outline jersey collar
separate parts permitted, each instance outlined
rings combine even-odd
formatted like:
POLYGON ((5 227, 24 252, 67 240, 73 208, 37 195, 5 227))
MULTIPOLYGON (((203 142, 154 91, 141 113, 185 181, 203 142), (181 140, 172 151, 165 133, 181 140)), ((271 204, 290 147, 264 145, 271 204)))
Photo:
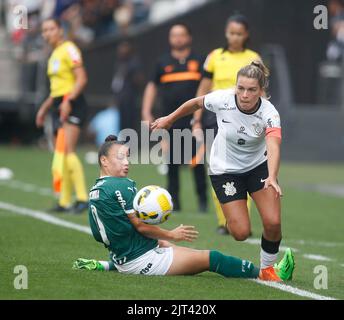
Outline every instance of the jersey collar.
POLYGON ((257 105, 257 106, 253 111, 249 112, 247 112, 243 110, 239 107, 239 105, 237 101, 237 96, 235 93, 235 103, 237 108, 240 112, 245 114, 247 115, 251 115, 256 113, 260 108, 262 103, 262 99, 260 97, 257 105))

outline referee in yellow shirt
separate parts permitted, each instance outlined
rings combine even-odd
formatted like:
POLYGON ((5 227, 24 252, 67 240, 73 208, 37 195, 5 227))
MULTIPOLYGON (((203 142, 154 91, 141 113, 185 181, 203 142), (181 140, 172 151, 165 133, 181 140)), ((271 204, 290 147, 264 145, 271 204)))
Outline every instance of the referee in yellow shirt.
POLYGON ((50 95, 42 104, 36 116, 36 123, 37 127, 42 127, 47 113, 52 106, 52 114, 54 131, 55 135, 59 132, 56 143, 62 154, 61 160, 62 164, 60 196, 58 205, 51 210, 55 212, 69 212, 80 213, 88 208, 88 199, 83 169, 82 165, 75 152, 77 143, 80 133, 80 129, 85 120, 86 112, 86 102, 82 93, 87 83, 87 76, 83 64, 81 52, 73 42, 64 40, 63 30, 59 21, 55 19, 47 19, 42 24, 42 35, 44 39, 53 49, 48 62, 47 72, 50 82, 50 95), (72 194, 74 188, 76 195, 76 201, 72 205, 72 194))
MULTIPOLYGON (((208 56, 204 65, 203 77, 198 88, 197 96, 201 96, 216 90, 223 89, 234 88, 236 84, 237 72, 243 67, 250 64, 254 60, 261 59, 258 53, 249 49, 246 47, 249 37, 249 25, 246 17, 240 14, 236 14, 228 18, 225 29, 225 34, 227 41, 226 46, 213 50, 208 56)), ((202 128, 202 123, 204 128, 209 129, 214 129, 217 135, 217 128, 216 115, 206 110, 202 116, 202 109, 194 113, 193 121, 193 131, 202 128)), ((218 200, 213 189, 212 194, 218 221, 218 227, 217 232, 220 234, 229 234, 228 229, 226 227, 226 221, 218 200)), ((248 207, 250 211, 251 201, 248 196, 248 207)))

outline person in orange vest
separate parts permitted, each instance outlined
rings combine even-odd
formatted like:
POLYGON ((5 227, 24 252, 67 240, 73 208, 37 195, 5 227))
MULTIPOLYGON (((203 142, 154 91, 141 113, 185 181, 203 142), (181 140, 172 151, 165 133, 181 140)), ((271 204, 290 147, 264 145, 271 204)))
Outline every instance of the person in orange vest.
MULTIPOLYGON (((192 50, 192 36, 189 27, 183 24, 175 24, 170 28, 169 37, 170 51, 162 56, 157 63, 153 76, 146 86, 144 93, 142 107, 142 120, 151 123, 154 119, 152 111, 155 100, 159 90, 162 98, 162 105, 163 113, 167 114, 173 111, 183 102, 195 96, 199 84, 201 79, 202 66, 205 59, 192 50)), ((179 179, 179 173, 180 163, 176 163, 171 155, 177 152, 173 146, 173 129, 190 129, 190 137, 191 135, 191 116, 176 122, 169 132, 170 134, 169 152, 170 156, 168 167, 168 190, 172 197, 175 211, 179 211, 181 207, 179 195, 180 186, 179 179)), ((183 139, 180 146, 181 154, 181 163, 186 163, 190 164, 194 174, 198 198, 199 212, 207 212, 207 199, 206 172, 204 164, 200 163, 196 163, 191 159, 187 159, 183 152, 185 140, 183 139)), ((196 141, 193 137, 192 156, 196 157, 196 141)))

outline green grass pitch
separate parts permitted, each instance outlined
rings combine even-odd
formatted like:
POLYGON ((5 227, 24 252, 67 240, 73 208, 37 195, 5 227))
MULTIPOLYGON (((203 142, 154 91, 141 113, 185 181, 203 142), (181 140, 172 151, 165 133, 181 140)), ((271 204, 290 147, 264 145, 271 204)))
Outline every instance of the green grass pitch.
MULTIPOLYGON (((209 272, 194 276, 151 277, 130 275, 122 275, 117 272, 96 272, 71 270, 72 263, 77 257, 107 259, 107 251, 88 234, 58 226, 29 217, 25 217, 0 208, 0 299, 158 299, 305 299, 307 298, 266 286, 248 280, 228 279, 209 272), (16 265, 25 265, 28 270, 28 290, 15 290, 13 283, 16 276, 14 269, 16 265)), ((316 191, 318 187, 344 185, 344 165, 296 164, 282 163, 279 181, 284 191, 282 217, 283 238, 282 245, 297 249, 295 256, 297 264, 293 280, 288 285, 319 295, 340 299, 344 298, 344 198, 316 191), (315 289, 314 284, 315 275, 314 268, 318 265, 326 266, 328 273, 328 289, 315 289)), ((182 243, 187 246, 205 249, 216 249, 225 253, 248 259, 259 265, 259 240, 262 228, 258 213, 254 207, 251 218, 253 235, 249 242, 236 242, 230 237, 215 234, 216 221, 211 202, 207 214, 198 214, 192 176, 186 166, 181 172, 181 194, 182 212, 175 214, 162 227, 173 228, 181 223, 195 225, 200 233, 199 239, 193 243, 182 243)), ((40 194, 32 190, 23 190, 19 182, 32 184, 41 188, 49 188, 51 183, 50 168, 52 154, 48 152, 33 148, 20 148, 1 146, 0 151, 0 167, 7 167, 13 170, 16 184, 0 180, 0 203, 8 203, 35 210, 44 211, 55 203, 53 196, 40 194)), ((166 177, 158 174, 156 168, 151 165, 133 165, 129 176, 136 181, 139 188, 151 184, 165 186, 166 177)), ((98 166, 86 164, 84 160, 85 148, 79 154, 84 164, 88 186, 91 186, 98 174, 98 166)), ((83 225, 88 225, 87 214, 78 215, 55 215, 62 219, 83 225)))

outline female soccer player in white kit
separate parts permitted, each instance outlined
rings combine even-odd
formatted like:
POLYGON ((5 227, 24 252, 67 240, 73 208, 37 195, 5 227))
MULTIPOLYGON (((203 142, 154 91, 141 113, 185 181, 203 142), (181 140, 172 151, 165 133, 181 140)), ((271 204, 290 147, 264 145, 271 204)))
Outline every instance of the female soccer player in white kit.
POLYGON ((231 90, 220 90, 189 100, 168 116, 157 119, 152 125, 152 129, 167 129, 178 119, 203 108, 215 113, 219 130, 211 149, 209 165, 209 175, 227 221, 227 226, 232 236, 239 241, 245 241, 250 233, 250 223, 247 205, 247 191, 255 202, 263 223, 263 232, 261 240, 260 266, 263 273, 269 278, 277 276, 274 266, 277 257, 282 236, 281 231, 281 200, 282 192, 277 180, 280 161, 281 127, 279 113, 271 103, 262 96, 268 87, 268 70, 261 61, 254 61, 248 65, 238 71, 235 91, 231 90))

